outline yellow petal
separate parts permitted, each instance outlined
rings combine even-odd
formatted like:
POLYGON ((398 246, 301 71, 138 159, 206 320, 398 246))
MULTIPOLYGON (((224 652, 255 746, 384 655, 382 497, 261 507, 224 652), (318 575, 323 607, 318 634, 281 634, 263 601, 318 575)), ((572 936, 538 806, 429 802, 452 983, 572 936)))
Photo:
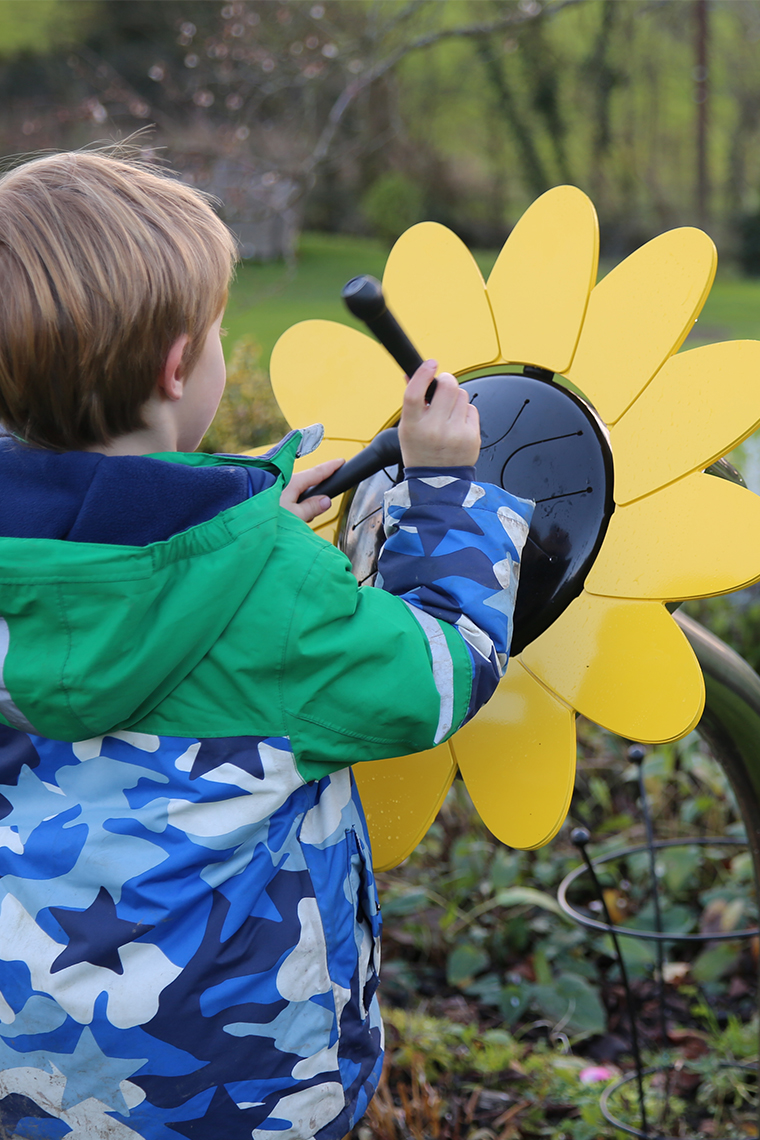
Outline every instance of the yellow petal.
POLYGON ((383 871, 398 865, 414 850, 433 822, 454 778, 456 767, 447 741, 434 749, 411 756, 358 764, 353 769, 367 820, 373 855, 373 864, 376 870, 383 871))
POLYGON ((287 421, 293 426, 302 426, 315 422, 324 424, 327 435, 334 439, 358 440, 366 444, 396 415, 403 399, 404 381, 399 367, 378 343, 355 329, 331 321, 309 320, 291 327, 280 337, 273 350, 270 366, 272 385, 278 403, 287 421))
POLYGON ((581 336, 571 368, 566 375, 589 399, 606 423, 614 423, 637 398, 666 359, 680 347, 704 304, 714 278, 717 257, 713 241, 701 231, 691 228, 682 228, 667 232, 644 245, 609 273, 592 291, 581 336))
POLYGON ((699 473, 687 477, 614 512, 600 552, 586 580, 585 587, 590 593, 628 598, 678 600, 722 594, 740 588, 760 579, 760 496, 722 478, 699 473))
POLYGON ((332 545, 336 544, 340 520, 338 512, 321 516, 309 524, 312 529, 332 545))
POLYGON ((549 191, 536 200, 518 222, 500 254, 488 280, 487 289, 498 331, 502 357, 506 361, 534 364, 556 372, 565 373, 573 358, 590 292, 596 281, 599 239, 596 212, 589 198, 574 186, 560 186, 549 191))
POLYGON ((662 603, 601 598, 583 592, 544 634, 524 650, 520 659, 529 671, 585 716, 620 736, 647 743, 663 742, 680 738, 696 726, 704 706, 704 684, 701 670, 686 639, 662 603))
POLYGON ((504 679, 491 699, 474 718, 451 739, 451 745, 472 799, 482 819, 497 838, 512 848, 531 849, 545 845, 556 835, 568 811, 574 783, 576 752, 574 713, 525 671, 518 659, 512 659, 504 679))
POLYGON ((702 346, 669 359, 647 389, 610 432, 615 466, 615 500, 626 504, 693 471, 700 470, 727 453, 756 430, 760 421, 760 341, 734 341, 702 346))
POLYGON ((424 222, 406 231, 392 248, 383 277, 383 291, 389 308, 424 359, 435 358, 442 371, 457 373, 497 360, 499 353, 498 342, 482 276, 474 258, 460 239, 444 226, 431 222, 424 222))

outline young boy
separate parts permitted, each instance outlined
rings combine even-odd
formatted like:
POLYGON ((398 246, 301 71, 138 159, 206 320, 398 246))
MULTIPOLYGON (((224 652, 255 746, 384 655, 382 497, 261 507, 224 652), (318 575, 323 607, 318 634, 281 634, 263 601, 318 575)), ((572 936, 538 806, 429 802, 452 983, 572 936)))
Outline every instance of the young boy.
POLYGON ((452 376, 441 374, 432 404, 424 400, 436 363, 423 364, 407 387, 400 429, 407 479, 388 496, 381 588, 358 588, 345 558, 305 525, 327 502, 298 496, 338 466, 328 462, 291 478, 293 460, 310 432, 294 431, 264 458, 194 454, 217 406, 226 379, 218 334, 235 250, 230 235, 198 193, 172 179, 101 153, 76 153, 36 159, 0 179, 0 418, 8 432, 0 450, 0 1137, 327 1140, 342 1137, 365 1110, 381 1071, 382 1031, 376 996, 380 922, 365 826, 348 765, 430 748, 456 730, 490 696, 506 663, 519 561, 532 506, 472 479, 480 442, 477 415, 452 376))

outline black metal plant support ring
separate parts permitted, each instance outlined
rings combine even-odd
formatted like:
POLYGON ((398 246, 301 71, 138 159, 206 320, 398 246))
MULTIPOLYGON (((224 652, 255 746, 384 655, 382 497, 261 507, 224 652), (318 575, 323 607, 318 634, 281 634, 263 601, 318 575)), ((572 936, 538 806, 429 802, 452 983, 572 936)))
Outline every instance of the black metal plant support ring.
MULTIPOLYGON (((644 1077, 664 1072, 667 1082, 671 1071, 668 1065, 644 1069, 632 994, 619 937, 625 937, 655 942, 657 949, 658 998, 660 1029, 663 1041, 667 1040, 663 969, 664 959, 663 946, 668 942, 736 941, 760 935, 758 928, 703 934, 672 933, 663 931, 656 875, 653 871, 656 851, 685 846, 747 846, 742 839, 704 837, 687 840, 654 841, 648 802, 644 788, 641 763, 642 757, 631 757, 638 761, 642 809, 645 819, 648 843, 616 850, 594 860, 588 854, 589 832, 584 828, 574 828, 571 838, 581 852, 585 862, 568 874, 559 886, 558 901, 565 914, 580 925, 610 935, 625 994, 627 1012, 631 1033, 631 1049, 634 1059, 635 1071, 623 1077, 605 1089, 600 1100, 601 1110, 608 1123, 643 1140, 683 1140, 683 1138, 669 1138, 650 1130, 647 1118, 644 1087, 644 1077), (636 930, 613 923, 596 870, 608 862, 645 852, 649 853, 656 929, 652 931, 636 930), (641 1128, 637 1129, 625 1124, 613 1115, 609 1107, 609 1100, 622 1086, 636 1080, 641 1128), (567 900, 568 892, 574 883, 584 875, 589 875, 605 918, 603 922, 583 913, 567 900)), ((730 1065, 722 1063, 719 1067, 756 1069, 754 1065, 730 1065)))
MULTIPOLYGON (((687 846, 750 846, 758 887, 760 864, 760 732, 749 732, 760 727, 760 679, 741 658, 691 619, 678 615, 678 620, 690 640, 705 674, 708 702, 698 731, 707 739, 733 786, 748 832, 747 840, 724 838, 702 838, 656 841, 643 774, 645 750, 636 744, 629 751, 629 758, 637 765, 640 801, 647 843, 620 849, 593 860, 589 854, 590 835, 585 828, 576 828, 571 834, 583 857, 583 863, 564 878, 558 893, 559 905, 572 920, 589 929, 605 933, 611 938, 625 994, 635 1069, 604 1089, 600 1101, 601 1112, 609 1124, 642 1140, 676 1140, 651 1129, 646 1110, 644 1078, 658 1073, 666 1076, 666 1105, 672 1068, 669 1064, 644 1069, 632 994, 619 938, 625 937, 655 942, 657 957, 659 1027, 663 1042, 667 1041, 666 1011, 663 969, 666 942, 697 942, 747 939, 760 933, 756 928, 704 934, 684 934, 664 931, 656 871, 656 853, 663 849, 687 846), (655 930, 637 930, 613 923, 597 872, 607 862, 642 853, 648 853, 655 930), (610 1101, 620 1089, 634 1080, 637 1087, 640 1129, 623 1123, 611 1112, 610 1101), (598 920, 568 901, 568 891, 581 876, 589 876, 605 921, 598 920)), ((716 1068, 756 1069, 755 1064, 719 1063, 716 1068)))

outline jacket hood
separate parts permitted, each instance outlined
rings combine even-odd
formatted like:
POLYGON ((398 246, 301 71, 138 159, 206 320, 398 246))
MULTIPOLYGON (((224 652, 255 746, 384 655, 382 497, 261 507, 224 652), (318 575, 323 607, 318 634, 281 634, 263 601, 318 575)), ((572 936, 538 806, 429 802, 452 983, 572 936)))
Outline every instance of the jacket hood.
POLYGON ((55 739, 76 741, 102 735, 142 718, 186 677, 214 644, 256 582, 277 540, 280 494, 301 443, 301 433, 293 432, 272 452, 258 458, 173 453, 147 457, 106 457, 84 453, 41 453, 14 443, 0 446, 0 530, 6 533, 0 540, 0 719, 9 725, 55 739))
MULTIPOLYGON (((246 469, 228 464, 200 468, 168 463, 151 456, 107 456, 83 451, 59 453, 29 446, 8 437, 0 441, 0 537, 64 539, 70 541, 140 546, 166 538, 207 520, 251 495, 246 469)), ((262 470, 255 473, 262 483, 255 491, 272 482, 273 476, 262 470)))

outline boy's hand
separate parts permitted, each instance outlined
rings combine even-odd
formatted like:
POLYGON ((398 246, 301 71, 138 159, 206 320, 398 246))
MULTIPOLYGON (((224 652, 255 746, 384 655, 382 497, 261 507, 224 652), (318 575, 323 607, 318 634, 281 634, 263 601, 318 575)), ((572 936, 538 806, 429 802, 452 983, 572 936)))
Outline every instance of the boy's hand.
POLYGON ((423 363, 409 380, 405 395, 399 430, 399 438, 405 467, 430 466, 434 467, 471 466, 475 464, 480 452, 480 427, 478 410, 470 404, 467 392, 462 389, 453 375, 444 372, 438 375, 435 393, 430 405, 425 402, 425 393, 436 372, 437 362, 430 360, 423 363))
POLYGON ((340 468, 346 461, 341 458, 326 461, 313 467, 294 474, 282 492, 280 498, 280 505, 304 521, 308 523, 330 508, 332 499, 322 495, 312 496, 300 503, 298 499, 305 490, 320 483, 340 468))

